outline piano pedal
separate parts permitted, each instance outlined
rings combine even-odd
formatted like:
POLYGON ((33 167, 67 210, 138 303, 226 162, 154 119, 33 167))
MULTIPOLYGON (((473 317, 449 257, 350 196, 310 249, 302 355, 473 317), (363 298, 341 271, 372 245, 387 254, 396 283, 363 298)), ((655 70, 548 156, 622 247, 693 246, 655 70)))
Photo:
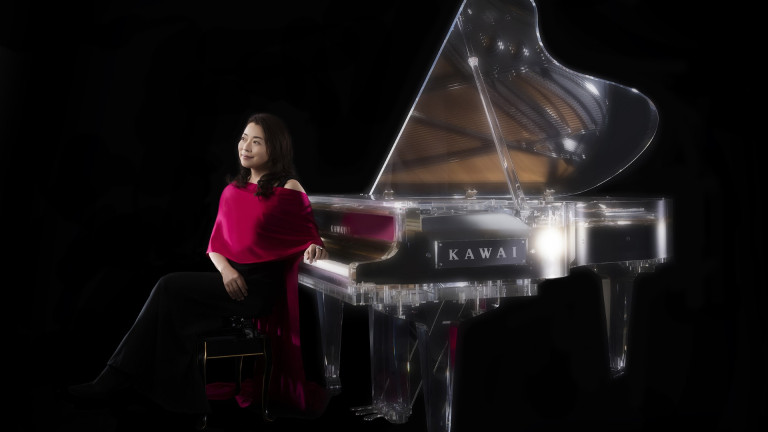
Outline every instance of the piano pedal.
POLYGON ((369 405, 367 406, 353 407, 349 409, 354 412, 357 416, 363 415, 367 415, 371 414, 376 413, 376 409, 373 405, 369 405))

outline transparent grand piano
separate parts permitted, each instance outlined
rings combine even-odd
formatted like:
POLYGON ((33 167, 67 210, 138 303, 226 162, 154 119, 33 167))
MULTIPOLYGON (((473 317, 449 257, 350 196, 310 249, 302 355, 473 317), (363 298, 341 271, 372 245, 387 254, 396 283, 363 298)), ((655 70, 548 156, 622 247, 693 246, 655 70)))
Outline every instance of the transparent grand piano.
POLYGON ((547 279, 565 277, 574 267, 587 266, 603 278, 608 352, 612 374, 621 375, 625 369, 628 325, 634 277, 640 272, 651 271, 671 257, 671 201, 667 198, 590 197, 584 193, 605 182, 630 165, 651 144, 659 122, 654 103, 634 89, 569 70, 549 56, 539 39, 536 7, 532 0, 467 0, 461 4, 390 151, 368 191, 355 196, 337 195, 310 196, 318 225, 331 259, 300 266, 299 283, 317 292, 327 384, 332 393, 342 390, 339 374, 342 318, 345 304, 367 306, 369 313, 372 404, 358 409, 364 419, 384 418, 393 423, 407 422, 417 395, 422 391, 429 432, 451 430, 456 325, 498 306, 501 299, 514 296, 537 296, 537 286, 547 279))

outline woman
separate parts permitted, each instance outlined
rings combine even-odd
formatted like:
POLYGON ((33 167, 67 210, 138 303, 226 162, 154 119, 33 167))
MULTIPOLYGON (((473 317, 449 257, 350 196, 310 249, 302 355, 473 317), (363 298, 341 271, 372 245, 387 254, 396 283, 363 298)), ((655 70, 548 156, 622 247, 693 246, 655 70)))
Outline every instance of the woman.
POLYGON ((273 345, 274 363, 278 369, 273 373, 270 397, 277 405, 299 411, 315 409, 323 393, 316 384, 306 382, 301 361, 298 321, 298 265, 302 258, 311 262, 328 257, 317 230, 309 200, 295 174, 290 133, 282 121, 271 114, 257 112, 248 119, 238 145, 239 172, 222 191, 217 216, 206 252, 218 272, 181 272, 165 275, 158 281, 133 325, 108 361, 106 367, 94 381, 69 387, 69 392, 74 396, 88 398, 105 398, 122 388, 133 387, 169 411, 194 414, 205 414, 211 411, 197 360, 200 334, 220 327, 224 318, 234 315, 255 317, 262 331, 267 332, 273 345))

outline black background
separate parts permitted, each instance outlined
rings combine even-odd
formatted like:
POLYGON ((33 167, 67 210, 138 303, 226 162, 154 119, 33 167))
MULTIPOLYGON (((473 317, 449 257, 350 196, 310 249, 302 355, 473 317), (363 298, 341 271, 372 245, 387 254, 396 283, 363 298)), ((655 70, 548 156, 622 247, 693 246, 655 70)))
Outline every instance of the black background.
MULTIPOLYGON (((437 0, 378 2, 333 1, 223 2, 194 4, 155 2, 4 3, 0 15, 0 123, 3 216, 6 235, 5 310, 10 312, 12 334, 24 347, 12 383, 23 399, 45 407, 56 386, 93 378, 127 329, 159 276, 171 271, 213 269, 204 253, 224 179, 236 166, 235 145, 249 112, 265 110, 281 115, 293 130, 297 165, 303 187, 311 194, 358 194, 367 191, 432 59, 434 47, 446 31, 458 2, 437 0)), ((660 322, 684 323, 666 335, 674 353, 657 371, 679 379, 654 381, 661 408, 642 411, 650 415, 726 428, 766 417, 766 348, 765 293, 758 277, 764 273, 764 227, 760 211, 762 149, 750 132, 760 128, 755 114, 762 77, 754 73, 745 10, 706 7, 701 3, 627 0, 538 0, 541 39, 549 54, 568 68, 638 89, 656 103, 661 121, 655 140, 638 161, 589 195, 670 197, 674 199, 673 259, 677 303, 659 306, 660 322)))

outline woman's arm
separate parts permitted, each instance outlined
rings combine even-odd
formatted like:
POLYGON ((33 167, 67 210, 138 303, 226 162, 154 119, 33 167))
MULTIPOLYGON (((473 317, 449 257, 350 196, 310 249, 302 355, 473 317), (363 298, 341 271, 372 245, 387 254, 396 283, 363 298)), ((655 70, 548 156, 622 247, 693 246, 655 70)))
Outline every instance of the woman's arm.
POLYGON ((220 254, 215 252, 210 252, 208 255, 211 260, 218 271, 222 273, 229 268, 234 270, 229 262, 227 258, 220 254))
MULTIPOLYGON (((312 244, 305 250, 304 255, 304 259, 311 263, 317 260, 326 259, 328 258, 328 252, 320 245, 312 244)), ((300 183, 296 179, 292 179, 287 181, 284 187, 287 189, 290 189, 306 193, 300 183)))
POLYGON ((215 252, 210 252, 208 255, 216 268, 221 274, 225 288, 230 297, 235 300, 243 300, 247 294, 248 288, 243 277, 237 270, 232 267, 227 258, 220 254, 215 252))

